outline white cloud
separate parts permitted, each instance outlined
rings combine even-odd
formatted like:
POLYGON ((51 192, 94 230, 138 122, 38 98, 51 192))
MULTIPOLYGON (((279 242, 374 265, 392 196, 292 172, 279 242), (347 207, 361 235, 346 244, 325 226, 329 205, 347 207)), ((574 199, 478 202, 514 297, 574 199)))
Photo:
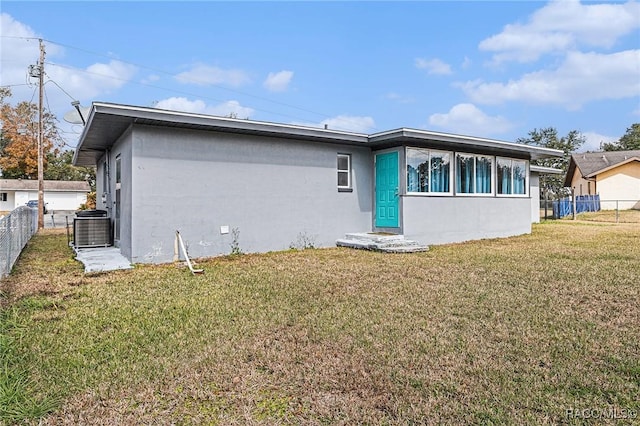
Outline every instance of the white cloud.
MULTIPOLYGON (((35 65, 39 56, 39 44, 37 38, 41 37, 34 30, 5 13, 0 13, 0 35, 2 36, 0 53, 1 57, 2 65, 0 69, 0 85, 20 85, 25 83, 27 74, 28 65, 35 65)), ((56 45, 45 44, 47 55, 47 59, 54 57, 60 53, 60 48, 56 45)), ((14 94, 21 91, 19 86, 13 89, 14 94)), ((27 88, 25 92, 31 93, 33 89, 27 88)))
POLYGON ((604 48, 611 48, 619 38, 628 34, 640 27, 640 4, 634 1, 623 4, 582 4, 577 0, 555 0, 533 13, 526 24, 518 23, 506 25, 501 33, 483 40, 479 45, 480 50, 495 52, 493 60, 496 64, 507 61, 528 62, 534 61, 546 54, 574 49, 580 46, 604 48))
MULTIPOLYGON (((68 144, 73 146, 81 130, 79 126, 74 126, 63 121, 64 114, 72 110, 70 96, 86 106, 97 97, 120 89, 130 81, 137 71, 136 67, 115 60, 105 63, 96 63, 82 68, 66 65, 63 61, 65 51, 61 46, 44 41, 46 56, 45 75, 45 90, 47 106, 60 120, 59 127, 68 144)), ((35 78, 27 78, 28 65, 35 65, 39 56, 39 44, 37 39, 41 37, 34 30, 3 12, 0 16, 0 31, 2 47, 0 51, 2 65, 0 69, 0 85, 12 86, 12 102, 16 102, 33 99, 35 78), (33 85, 25 85, 29 79, 33 85)))
POLYGON ((448 75, 453 74, 450 65, 439 59, 431 59, 417 58, 415 61, 415 66, 419 69, 427 71, 427 74, 434 75, 448 75))
POLYGON ((615 137, 602 135, 594 132, 580 132, 585 139, 585 143, 581 146, 579 150, 580 152, 593 151, 597 151, 601 150, 601 146, 603 143, 616 141, 620 138, 615 137))
MULTIPOLYGON (((107 63, 97 63, 90 65, 83 69, 68 66, 56 61, 56 57, 62 56, 65 52, 57 45, 45 42, 47 64, 45 68, 45 88, 49 105, 53 109, 59 108, 70 109, 69 102, 69 97, 53 84, 47 82, 51 79, 74 98, 80 100, 91 99, 99 95, 121 88, 134 76, 137 71, 136 67, 119 61, 113 60, 107 63)), ((28 66, 35 63, 39 55, 39 48, 38 41, 32 38, 39 37, 31 28, 13 19, 10 15, 4 13, 0 15, 2 42, 2 67, 0 75, 0 85, 18 85, 25 84, 28 66)), ((31 98, 33 89, 26 86, 17 86, 11 89, 15 99, 31 98)), ((62 116, 58 111, 57 115, 62 116)))
POLYGON ((190 100, 184 97, 172 97, 157 102, 154 107, 161 109, 211 115, 222 116, 233 116, 241 119, 248 118, 255 112, 252 108, 241 106, 238 101, 232 100, 216 105, 207 105, 203 100, 190 100))
POLYGON ((362 133, 369 133, 375 126, 375 122, 373 118, 368 116, 356 116, 341 115, 324 120, 320 123, 324 127, 325 123, 329 129, 341 130, 362 133))
POLYGON ((629 50, 610 54, 587 53, 573 52, 569 53, 562 64, 556 70, 545 70, 525 74, 518 80, 510 80, 506 83, 488 83, 478 80, 467 82, 459 85, 474 102, 488 104, 496 104, 508 101, 522 101, 539 104, 551 104, 562 105, 570 109, 577 109, 587 102, 606 99, 619 99, 640 96, 640 50, 629 50))
POLYGON ((275 73, 269 73, 266 79, 263 84, 266 89, 272 92, 281 92, 286 91, 290 83, 294 73, 292 71, 285 70, 275 73))
POLYGON ((311 127, 327 128, 331 130, 338 130, 357 133, 370 133, 375 127, 375 122, 372 117, 364 116, 358 116, 341 115, 326 119, 319 123, 297 122, 293 122, 290 124, 311 127))
POLYGON ((485 135, 505 133, 512 128, 511 123, 505 118, 501 116, 490 116, 486 114, 474 105, 467 103, 461 103, 453 107, 446 113, 442 113, 432 114, 429 118, 429 124, 453 133, 464 134, 468 134, 485 135))
POLYGON ((46 68, 45 90, 51 107, 60 106, 61 102, 66 109, 70 101, 69 97, 52 84, 48 84, 48 80, 52 80, 59 86, 76 99, 91 101, 97 97, 118 90, 131 81, 137 71, 137 67, 115 60, 105 63, 96 63, 82 69, 51 63, 46 68))
POLYGON ((386 100, 387 99, 401 104, 405 104, 412 103, 415 101, 413 98, 406 96, 401 95, 395 92, 391 92, 385 95, 386 100))
POLYGON ((185 84, 192 84, 204 86, 225 84, 234 87, 239 87, 250 82, 250 79, 246 72, 236 69, 222 69, 221 67, 199 64, 187 71, 177 74, 175 78, 179 82, 185 84))
POLYGON ((141 83, 144 84, 148 84, 153 83, 160 80, 161 78, 160 76, 153 74, 151 74, 141 80, 141 83))

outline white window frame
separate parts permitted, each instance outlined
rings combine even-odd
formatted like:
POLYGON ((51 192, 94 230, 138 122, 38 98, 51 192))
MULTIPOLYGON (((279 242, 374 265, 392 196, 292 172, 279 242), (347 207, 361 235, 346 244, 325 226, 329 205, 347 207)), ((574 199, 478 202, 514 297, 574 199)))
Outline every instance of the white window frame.
POLYGON ((427 148, 411 147, 407 146, 405 149, 405 183, 406 195, 417 196, 453 196, 454 192, 453 187, 454 183, 455 163, 455 152, 427 148), (407 177, 407 172, 409 153, 410 150, 415 150, 425 152, 427 152, 429 156, 429 192, 417 192, 409 191, 409 181, 407 177), (431 192, 431 153, 440 154, 447 154, 450 156, 449 171, 449 192, 431 192))
POLYGON ((529 197, 530 185, 530 163, 528 160, 515 158, 503 157, 495 157, 495 191, 496 197, 508 197, 525 198, 529 197), (516 194, 512 192, 508 194, 498 192, 498 171, 499 167, 498 162, 501 160, 511 161, 511 187, 513 192, 513 161, 521 162, 525 162, 525 194, 516 194))
POLYGON ((454 177, 453 181, 454 186, 455 196, 459 196, 466 197, 470 196, 477 197, 491 197, 495 196, 497 190, 496 185, 497 178, 496 157, 490 155, 456 152, 454 162, 454 177), (473 192, 467 193, 461 192, 457 192, 457 178, 458 180, 457 162, 459 156, 468 157, 474 157, 474 169, 473 192), (491 160, 491 171, 490 175, 491 181, 491 191, 487 193, 476 192, 476 175, 475 175, 477 159, 478 157, 487 158, 491 160))
POLYGON ((0 192, 0 202, 6 202, 8 199, 8 193, 6 192, 0 192))
POLYGON ((338 183, 340 174, 347 174, 347 185, 337 185, 338 190, 346 192, 352 191, 352 158, 351 154, 343 153, 337 153, 336 161, 337 161, 336 167, 337 171, 338 183), (347 169, 340 169, 339 166, 340 158, 347 158, 347 169))

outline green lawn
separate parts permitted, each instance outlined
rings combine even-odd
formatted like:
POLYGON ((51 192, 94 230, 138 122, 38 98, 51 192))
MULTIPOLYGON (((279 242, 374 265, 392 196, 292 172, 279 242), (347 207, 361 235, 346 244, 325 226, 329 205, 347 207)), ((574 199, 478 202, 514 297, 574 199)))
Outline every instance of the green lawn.
POLYGON ((433 424, 559 424, 581 424, 587 420, 566 415, 599 416, 598 423, 633 424, 640 418, 640 224, 611 224, 557 221, 534 226, 533 235, 432 247, 427 253, 393 255, 336 248, 226 257, 198 262, 206 273, 196 276, 176 265, 142 266, 132 270, 85 277, 72 257, 64 234, 40 233, 29 244, 11 276, 3 281, 2 356, 5 371, 0 378, 0 413, 7 422, 28 416, 43 424, 433 424))

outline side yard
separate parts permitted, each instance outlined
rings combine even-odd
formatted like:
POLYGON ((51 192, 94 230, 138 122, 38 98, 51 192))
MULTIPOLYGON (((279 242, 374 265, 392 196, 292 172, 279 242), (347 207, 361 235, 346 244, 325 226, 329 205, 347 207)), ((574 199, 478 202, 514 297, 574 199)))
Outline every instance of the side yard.
POLYGON ((337 248, 222 257, 198 263, 206 272, 196 277, 177 265, 143 266, 132 270, 85 277, 66 244, 66 236, 54 230, 38 233, 28 245, 11 276, 2 281, 2 363, 0 414, 7 423, 27 417, 40 424, 423 424, 427 423, 546 424, 582 424, 588 416, 602 423, 634 424, 640 415, 640 224, 614 224, 556 221, 535 225, 533 235, 434 247, 427 253, 392 255, 337 248))

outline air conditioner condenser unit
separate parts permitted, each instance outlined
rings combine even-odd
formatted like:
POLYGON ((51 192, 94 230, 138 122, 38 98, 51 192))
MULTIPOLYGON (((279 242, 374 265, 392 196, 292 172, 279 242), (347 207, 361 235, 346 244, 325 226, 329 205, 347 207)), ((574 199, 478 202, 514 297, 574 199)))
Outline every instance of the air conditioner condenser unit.
POLYGON ((100 247, 106 247, 111 245, 111 225, 110 218, 106 217, 76 217, 73 224, 74 246, 77 248, 100 247))

